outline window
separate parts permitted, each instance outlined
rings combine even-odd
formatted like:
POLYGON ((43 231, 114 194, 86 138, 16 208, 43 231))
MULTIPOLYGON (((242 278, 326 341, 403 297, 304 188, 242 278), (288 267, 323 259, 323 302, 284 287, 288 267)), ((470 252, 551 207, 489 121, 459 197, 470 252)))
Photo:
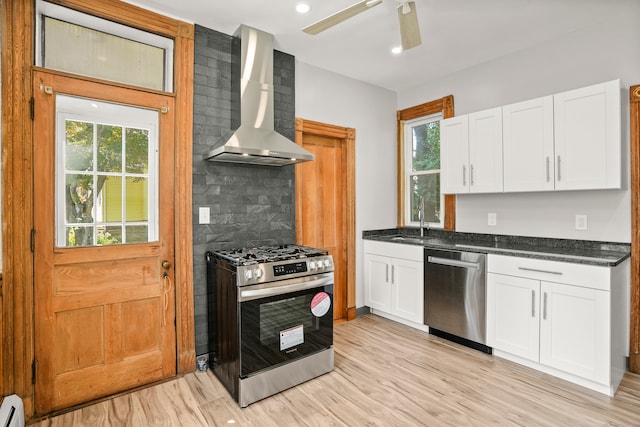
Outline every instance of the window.
POLYGON ((36 37, 36 65, 51 69, 157 90, 172 91, 173 75, 173 40, 78 12, 73 10, 39 0, 37 2, 36 37))
POLYGON ((405 188, 406 199, 405 201, 406 225, 419 226, 420 222, 419 212, 421 200, 423 202, 424 212, 424 222, 433 227, 443 227, 443 197, 440 192, 440 120, 443 114, 439 113, 430 116, 405 122, 404 126, 405 188))
POLYGON ((445 97, 397 111, 398 131, 398 226, 419 226, 418 208, 421 195, 425 202, 425 220, 430 226, 443 228, 448 231, 455 231, 455 195, 440 195, 440 154, 440 137, 439 120, 453 117, 453 95, 445 97))
POLYGON ((133 243, 156 241, 158 229, 157 162, 158 151, 157 130, 158 113, 150 110, 61 95, 57 95, 56 102, 57 116, 56 135, 56 247, 71 247, 133 243))

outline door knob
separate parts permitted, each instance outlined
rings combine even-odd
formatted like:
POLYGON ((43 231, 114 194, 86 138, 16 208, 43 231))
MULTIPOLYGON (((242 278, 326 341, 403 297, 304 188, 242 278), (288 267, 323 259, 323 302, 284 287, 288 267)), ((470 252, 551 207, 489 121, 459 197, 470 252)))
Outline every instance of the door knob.
POLYGON ((161 264, 162 268, 166 270, 170 269, 171 267, 171 263, 167 260, 163 260, 161 264))

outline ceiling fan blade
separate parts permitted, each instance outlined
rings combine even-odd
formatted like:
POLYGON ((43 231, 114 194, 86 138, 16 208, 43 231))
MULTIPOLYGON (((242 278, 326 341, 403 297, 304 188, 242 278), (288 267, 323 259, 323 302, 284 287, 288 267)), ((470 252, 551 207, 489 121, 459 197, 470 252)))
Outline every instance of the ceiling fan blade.
POLYGON ((398 15, 400 24, 401 42, 403 50, 407 50, 420 45, 421 43, 421 39, 415 3, 416 2, 410 1, 409 2, 405 2, 398 7, 398 15), (406 13, 407 9, 407 5, 410 10, 406 13))
POLYGON ((321 20, 302 29, 302 31, 312 35, 315 35, 350 18, 371 8, 380 4, 381 4, 382 0, 363 0, 328 17, 321 20))

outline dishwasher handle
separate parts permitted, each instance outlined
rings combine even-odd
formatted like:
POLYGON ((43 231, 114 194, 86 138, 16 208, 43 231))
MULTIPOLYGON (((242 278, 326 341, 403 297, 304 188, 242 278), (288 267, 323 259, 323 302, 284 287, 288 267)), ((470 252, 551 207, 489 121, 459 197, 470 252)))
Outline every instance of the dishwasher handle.
POLYGON ((480 264, 476 262, 471 262, 438 257, 432 256, 428 256, 427 261, 429 263, 457 267, 478 269, 480 266, 480 264))

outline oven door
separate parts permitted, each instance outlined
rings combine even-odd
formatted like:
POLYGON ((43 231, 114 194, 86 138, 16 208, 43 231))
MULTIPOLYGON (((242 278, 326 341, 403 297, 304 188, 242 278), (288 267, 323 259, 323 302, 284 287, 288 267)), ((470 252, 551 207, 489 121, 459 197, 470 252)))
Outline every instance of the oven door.
POLYGON ((240 288, 238 296, 239 300, 240 334, 241 349, 240 354, 240 377, 244 378, 258 372, 314 353, 332 346, 333 342, 333 272, 323 274, 240 288))

